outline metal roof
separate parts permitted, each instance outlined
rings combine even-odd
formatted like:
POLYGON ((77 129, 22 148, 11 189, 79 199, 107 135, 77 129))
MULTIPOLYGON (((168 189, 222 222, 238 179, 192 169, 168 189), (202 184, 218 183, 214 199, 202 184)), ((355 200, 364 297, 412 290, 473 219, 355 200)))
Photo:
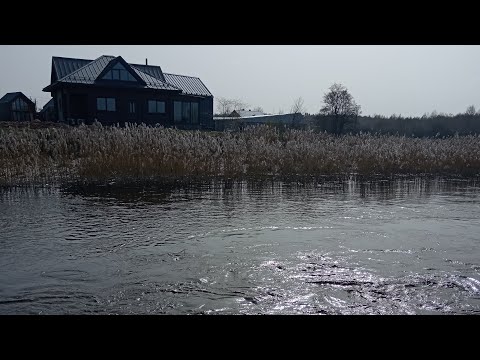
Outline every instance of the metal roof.
POLYGON ((45 112, 48 108, 53 108, 54 106, 53 98, 51 98, 43 107, 40 112, 41 113, 45 112))
POLYGON ((10 102, 15 99, 18 95, 23 95, 23 93, 21 92, 11 92, 13 93, 9 93, 5 94, 0 100, 0 103, 6 103, 10 102))
POLYGON ((161 69, 160 66, 147 65, 135 64, 128 64, 133 68, 135 68, 149 75, 162 81, 165 81, 165 78, 161 69))
POLYGON ((63 77, 58 79, 58 82, 73 83, 93 84, 98 76, 110 62, 115 57, 109 56, 102 56, 79 68, 63 77))
POLYGON ((56 57, 52 57, 52 63, 55 69, 57 76, 57 80, 62 78, 71 73, 86 65, 93 60, 79 59, 70 58, 56 57))
POLYGON ((156 89, 175 90, 182 90, 177 87, 171 85, 166 82, 163 81, 145 73, 139 70, 135 67, 131 67, 140 77, 145 82, 147 86, 145 87, 150 88, 156 89))
MULTIPOLYGON (((55 68, 58 74, 66 74, 62 77, 58 76, 58 80, 45 88, 44 91, 50 91, 49 87, 56 83, 94 84, 98 77, 111 61, 118 57, 104 55, 94 60, 74 59, 53 57, 52 60, 55 68), (72 70, 74 71, 66 72, 72 70)), ((159 66, 132 64, 128 64, 138 77, 145 82, 145 88, 178 91, 182 89, 166 81, 161 69, 159 66)), ((140 84, 136 83, 128 85, 138 86, 140 84)))
POLYGON ((32 104, 34 104, 34 103, 31 99, 26 96, 21 92, 11 92, 13 93, 8 93, 3 96, 0 100, 0 103, 8 103, 14 100, 19 96, 20 96, 26 101, 32 104))
POLYGON ((182 90, 186 94, 192 95, 209 96, 213 96, 206 87, 200 79, 196 77, 164 73, 165 79, 168 83, 182 90))

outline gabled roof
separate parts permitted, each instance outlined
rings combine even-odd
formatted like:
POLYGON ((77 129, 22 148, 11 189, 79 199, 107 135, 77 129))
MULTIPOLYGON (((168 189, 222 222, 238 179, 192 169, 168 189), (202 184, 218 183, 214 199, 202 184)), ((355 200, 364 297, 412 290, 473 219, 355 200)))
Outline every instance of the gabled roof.
POLYGON ((118 57, 103 55, 95 60, 75 59, 56 57, 52 57, 52 83, 43 89, 43 91, 51 91, 53 86, 59 83, 86 84, 96 84, 101 77, 115 61, 120 61, 131 69, 139 83, 130 83, 129 86, 139 86, 145 88, 178 91, 182 91, 183 94, 202 96, 213 96, 199 78, 181 75, 169 74, 164 74, 159 66, 150 65, 130 64, 126 63, 120 56, 118 57), (54 82, 54 77, 53 71, 57 73, 57 78, 54 82))
POLYGON ((134 68, 151 76, 162 81, 165 81, 165 78, 161 69, 160 66, 147 65, 135 64, 130 64, 131 67, 134 68))
MULTIPOLYGON (((103 74, 112 61, 121 58, 121 57, 106 56, 104 55, 69 74, 58 80, 58 82, 71 83, 94 84, 97 79, 103 74)), ((181 90, 146 73, 139 70, 135 67, 130 67, 144 86, 148 88, 170 90, 181 90)), ((129 66, 130 65, 125 62, 125 65, 129 66)))
POLYGON ((49 108, 53 108, 54 106, 53 98, 51 98, 43 107, 40 111, 40 113, 42 113, 49 109, 49 108))
POLYGON ((58 79, 57 82, 74 83, 93 84, 97 78, 114 57, 112 56, 106 56, 104 55, 92 61, 68 74, 63 77, 58 79))
POLYGON ((165 79, 168 83, 175 86, 180 89, 186 94, 192 95, 209 96, 213 96, 200 79, 196 77, 192 77, 188 76, 164 73, 165 79))
POLYGON ((59 57, 52 57, 52 77, 51 81, 52 83, 59 79, 60 79, 86 65, 93 60, 79 59, 59 57), (53 73, 55 71, 56 76, 54 79, 53 73))
POLYGON ((28 101, 28 102, 33 104, 33 101, 31 100, 27 97, 21 92, 11 92, 13 93, 8 93, 3 96, 0 100, 0 103, 8 103, 12 101, 18 97, 19 96, 28 101))
POLYGON ((148 89, 149 88, 157 89, 174 90, 182 90, 177 87, 171 85, 166 82, 156 78, 141 71, 134 67, 131 68, 140 76, 140 77, 146 84, 148 89))

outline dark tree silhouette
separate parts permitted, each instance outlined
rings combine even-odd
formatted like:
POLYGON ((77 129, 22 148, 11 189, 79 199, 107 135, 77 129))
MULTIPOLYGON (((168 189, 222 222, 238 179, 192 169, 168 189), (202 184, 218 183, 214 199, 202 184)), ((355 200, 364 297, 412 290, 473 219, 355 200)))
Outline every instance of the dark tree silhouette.
POLYGON ((360 105, 356 104, 353 97, 343 85, 335 83, 329 88, 329 92, 324 94, 323 100, 324 104, 320 111, 321 114, 333 117, 333 130, 335 134, 341 134, 344 128, 347 123, 352 123, 356 124, 358 117, 361 112, 360 105))
POLYGON ((304 101, 302 97, 299 97, 295 99, 290 111, 293 115, 292 122, 291 126, 295 128, 299 126, 299 122, 302 117, 302 116, 305 111, 304 105, 304 101))

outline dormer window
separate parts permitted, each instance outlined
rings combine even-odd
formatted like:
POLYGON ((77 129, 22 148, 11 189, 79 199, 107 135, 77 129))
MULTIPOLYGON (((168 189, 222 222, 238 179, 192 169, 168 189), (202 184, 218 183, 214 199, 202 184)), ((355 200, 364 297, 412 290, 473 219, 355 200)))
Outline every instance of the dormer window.
POLYGON ((127 70, 125 68, 121 63, 117 62, 112 68, 112 69, 105 74, 102 79, 105 80, 130 81, 136 81, 136 80, 131 73, 127 70))

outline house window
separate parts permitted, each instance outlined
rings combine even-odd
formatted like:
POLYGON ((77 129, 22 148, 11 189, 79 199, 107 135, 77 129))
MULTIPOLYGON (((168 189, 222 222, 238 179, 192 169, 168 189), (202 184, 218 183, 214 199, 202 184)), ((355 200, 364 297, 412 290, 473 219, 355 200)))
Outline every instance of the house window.
POLYGON ((198 124, 199 120, 199 104, 196 102, 186 102, 174 101, 174 122, 181 122, 189 124, 198 124))
POLYGON ((198 124, 199 120, 199 104, 195 102, 192 102, 191 105, 191 122, 194 124, 198 124))
POLYGON ((130 101, 129 104, 129 113, 133 114, 134 113, 136 112, 135 106, 135 102, 134 101, 130 101))
POLYGON ((115 98, 97 98, 97 110, 100 111, 109 111, 113 112, 116 111, 116 105, 115 98))
POLYGON ((178 101, 174 101, 174 122, 181 122, 182 120, 182 102, 178 101))
POLYGON ((135 81, 137 80, 133 77, 133 76, 122 64, 118 63, 116 63, 112 68, 112 69, 105 74, 102 79, 106 80, 135 81))
POLYGON ((151 113, 165 113, 165 102, 163 101, 152 100, 148 100, 148 112, 151 113))
POLYGON ((190 123, 190 113, 191 111, 190 102, 183 102, 182 105, 182 120, 186 123, 190 123))

